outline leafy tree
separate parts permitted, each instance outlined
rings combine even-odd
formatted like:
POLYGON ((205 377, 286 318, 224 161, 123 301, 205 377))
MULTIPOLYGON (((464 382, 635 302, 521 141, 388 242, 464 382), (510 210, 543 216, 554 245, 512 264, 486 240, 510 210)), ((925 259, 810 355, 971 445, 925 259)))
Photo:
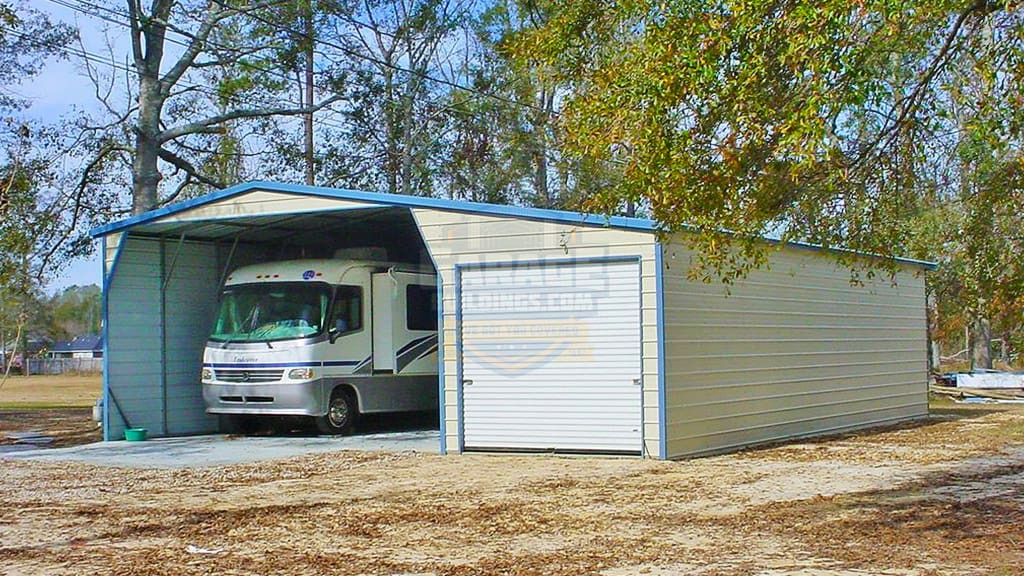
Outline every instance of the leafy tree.
MULTIPOLYGON (((0 341, 5 345, 14 341, 16 350, 24 350, 29 335, 45 335, 52 330, 47 307, 41 304, 39 298, 42 288, 55 271, 81 250, 80 243, 67 242, 74 210, 68 203, 69 196, 61 193, 55 175, 51 168, 53 160, 35 148, 42 140, 34 136, 26 126, 22 126, 6 150, 7 163, 0 166, 0 341)), ((3 373, 8 374, 14 355, 8 355, 3 373)))
POLYGON ((481 57, 471 66, 477 82, 504 96, 505 100, 486 100, 474 105, 481 109, 493 111, 478 130, 477 139, 493 140, 491 147, 498 152, 491 169, 504 172, 516 188, 513 198, 539 207, 556 208, 569 206, 567 165, 559 161, 558 135, 555 129, 556 100, 562 85, 550 77, 542 77, 531 67, 504 56, 497 47, 508 38, 525 30, 534 30, 548 18, 552 8, 551 3, 513 0, 495 2, 479 16, 475 31, 481 45, 481 57))
POLYGON ((502 0, 488 3, 472 20, 472 43, 466 57, 465 68, 472 90, 453 89, 448 93, 446 135, 441 141, 444 146, 437 172, 444 188, 451 197, 473 199, 501 203, 523 203, 541 207, 578 209, 580 197, 614 184, 618 169, 610 163, 581 161, 567 156, 562 152, 563 142, 557 124, 560 100, 568 93, 570 86, 508 56, 500 47, 509 39, 542 26, 555 10, 556 3, 518 0, 502 0))
POLYGON ((934 259, 940 267, 929 275, 929 289, 934 303, 930 312, 933 339, 947 344, 947 352, 967 348, 972 368, 993 368, 993 357, 989 344, 995 335, 1003 341, 1004 362, 1012 352, 1024 349, 1021 342, 1024 313, 1024 265, 1020 258, 1024 245, 1024 217, 1019 208, 1024 200, 1024 180, 1019 159, 999 159, 989 151, 984 154, 988 159, 988 168, 971 167, 959 185, 963 190, 952 199, 933 203, 931 209, 922 211, 917 232, 910 245, 917 255, 934 259), (970 338, 961 338, 966 331, 970 338))
POLYGON ((1024 216, 1020 210, 1024 196, 1020 131, 1019 87, 1001 72, 1010 58, 1016 58, 1012 47, 1000 46, 988 51, 985 44, 957 56, 955 75, 959 82, 946 84, 934 124, 941 128, 924 141, 927 151, 918 185, 923 202, 921 212, 914 220, 915 234, 924 234, 924 240, 914 237, 910 245, 919 257, 937 260, 941 267, 929 277, 929 287, 934 296, 933 333, 939 341, 958 342, 965 330, 969 337, 964 342, 974 368, 992 368, 990 342, 995 334, 1005 342, 1000 351, 1006 356, 1015 349, 1020 334, 1024 300, 1024 264, 1022 260, 1024 216))
POLYGON ((985 56, 995 96, 980 109, 979 121, 994 123, 1009 118, 1005 131, 1016 138, 1021 124, 1020 81, 1024 37, 1022 12, 1016 4, 991 1, 823 1, 606 2, 594 0, 565 1, 541 29, 516 36, 506 44, 512 53, 571 86, 561 124, 568 149, 582 158, 624 161, 623 184, 588 198, 591 206, 609 212, 620 211, 626 202, 646 204, 666 231, 690 230, 687 240, 702 254, 695 276, 734 278, 763 263, 767 248, 756 239, 769 234, 893 257, 902 251, 922 203, 920 185, 930 146, 947 128, 951 95, 972 79, 959 73, 985 56))
POLYGON ((39 73, 47 59, 61 56, 63 48, 75 39, 75 31, 67 25, 53 22, 47 15, 37 10, 26 6, 24 2, 0 2, 0 109, 8 111, 24 108, 28 103, 12 88, 39 73))
MULTIPOLYGON (((53 190, 52 157, 46 157, 47 145, 57 140, 54 131, 37 130, 16 116, 28 103, 16 94, 15 86, 37 74, 47 59, 57 56, 74 37, 73 29, 53 22, 45 15, 20 3, 2 2, 0 6, 0 112, 4 116, 0 121, 0 342, 5 348, 13 341, 16 347, 24 348, 28 328, 38 324, 39 309, 35 296, 47 276, 62 261, 61 256, 76 248, 60 246, 67 236, 67 197, 53 190)), ((5 377, 9 372, 13 355, 7 355, 1 371, 5 377)))
MULTIPOLYGON (((285 177, 294 177, 298 171, 306 184, 315 184, 322 169, 322 153, 317 147, 315 116, 331 116, 331 109, 320 109, 316 100, 343 94, 347 66, 336 66, 340 56, 335 48, 348 28, 347 19, 351 11, 350 2, 343 0, 297 0, 288 2, 272 2, 250 12, 232 36, 221 43, 230 46, 253 44, 265 46, 265 50, 249 56, 229 71, 220 85, 225 89, 236 90, 247 84, 280 94, 283 98, 306 110, 301 115, 301 131, 294 120, 267 125, 266 129, 274 133, 269 138, 273 155, 278 156, 276 163, 285 177), (294 170, 300 164, 302 171, 294 170)), ((325 128, 316 126, 322 134, 325 128)))
POLYGON ((99 287, 95 285, 81 286, 73 285, 53 295, 47 305, 52 316, 55 330, 50 336, 55 340, 99 333, 101 326, 102 308, 101 291, 99 287))

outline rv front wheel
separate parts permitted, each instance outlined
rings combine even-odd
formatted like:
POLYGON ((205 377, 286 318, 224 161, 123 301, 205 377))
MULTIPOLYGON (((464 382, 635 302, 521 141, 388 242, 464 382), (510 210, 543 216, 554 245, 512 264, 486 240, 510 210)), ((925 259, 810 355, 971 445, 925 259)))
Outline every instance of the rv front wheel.
POLYGON ((353 397, 349 392, 342 390, 336 390, 332 395, 326 414, 316 419, 318 429, 321 433, 334 435, 350 433, 354 425, 358 413, 356 403, 353 397))

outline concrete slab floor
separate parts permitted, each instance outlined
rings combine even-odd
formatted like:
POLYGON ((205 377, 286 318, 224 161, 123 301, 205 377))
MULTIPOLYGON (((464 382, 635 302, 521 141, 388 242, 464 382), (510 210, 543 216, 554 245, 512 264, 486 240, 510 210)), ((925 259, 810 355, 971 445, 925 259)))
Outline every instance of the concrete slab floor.
POLYGON ((438 430, 418 430, 414 431, 387 432, 346 436, 314 436, 310 437, 278 436, 269 437, 213 435, 152 439, 141 442, 113 441, 96 443, 66 448, 25 450, 0 453, 0 460, 78 461, 103 466, 135 468, 200 468, 287 458, 301 455, 346 450, 439 453, 440 437, 438 430))

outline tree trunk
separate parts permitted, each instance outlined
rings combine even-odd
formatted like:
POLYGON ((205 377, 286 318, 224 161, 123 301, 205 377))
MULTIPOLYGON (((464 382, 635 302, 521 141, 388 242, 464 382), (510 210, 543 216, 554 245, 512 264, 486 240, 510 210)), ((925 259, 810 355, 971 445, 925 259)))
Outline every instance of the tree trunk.
POLYGON ((133 183, 133 194, 132 213, 137 215, 157 207, 157 191, 161 176, 158 167, 158 161, 161 145, 158 139, 160 128, 160 119, 163 102, 160 92, 159 82, 155 74, 140 71, 139 116, 136 131, 136 152, 132 167, 133 183))
POLYGON ((546 152, 543 144, 538 142, 537 147, 533 154, 534 172, 534 188, 538 203, 543 208, 552 208, 552 201, 548 185, 547 163, 546 152))
MULTIPOLYGON (((312 0, 306 0, 304 5, 305 33, 304 43, 305 69, 305 90, 303 106, 311 110, 314 103, 314 45, 313 36, 314 32, 312 0)), ((315 185, 315 179, 313 117, 313 111, 304 114, 304 132, 305 181, 307 185, 315 185)))
POLYGON ((934 339, 934 332, 938 324, 938 310, 934 293, 930 289, 926 289, 926 338, 928 342, 928 362, 929 370, 933 373, 938 373, 941 368, 941 348, 939 342, 934 339))
POLYGON ((162 110, 166 96, 162 90, 160 76, 164 41, 173 0, 154 0, 151 7, 151 14, 147 16, 142 13, 140 3, 129 0, 129 13, 131 17, 132 41, 135 69, 139 81, 138 110, 138 120, 135 127, 136 146, 132 169, 133 183, 132 213, 136 215, 158 207, 158 186, 161 179, 158 164, 161 143, 159 139, 162 110))
POLYGON ((386 132, 385 153, 385 169, 388 191, 391 195, 398 193, 398 138, 397 112, 394 100, 394 80, 393 73, 387 69, 384 74, 385 95, 383 104, 385 112, 384 116, 386 132))
POLYGON ((401 168, 401 192, 404 196, 412 194, 412 179, 413 157, 414 152, 412 131, 413 119, 413 95, 409 87, 403 96, 402 115, 403 122, 402 131, 402 149, 400 166, 401 168))
MULTIPOLYGON (((534 116, 534 133, 532 157, 533 169, 533 186, 537 204, 543 208, 552 208, 552 200, 548 183, 547 142, 546 125, 547 117, 541 112, 536 112, 534 116)), ((543 103, 545 98, 542 91, 541 102, 543 103)))
POLYGON ((24 328, 27 324, 27 318, 24 312, 19 316, 18 336, 19 334, 22 363, 22 374, 25 376, 31 376, 30 361, 30 357, 28 347, 28 334, 24 328))
POLYGON ((533 124, 534 134, 534 145, 533 158, 534 170, 533 177, 534 191, 541 207, 548 208, 555 207, 556 201, 552 196, 549 183, 549 142, 548 125, 554 105, 554 90, 549 90, 545 87, 541 87, 538 96, 539 111, 535 111, 533 124))
POLYGON ((991 327, 988 319, 976 313, 971 320, 970 342, 971 370, 992 369, 992 359, 990 342, 991 338, 991 327))

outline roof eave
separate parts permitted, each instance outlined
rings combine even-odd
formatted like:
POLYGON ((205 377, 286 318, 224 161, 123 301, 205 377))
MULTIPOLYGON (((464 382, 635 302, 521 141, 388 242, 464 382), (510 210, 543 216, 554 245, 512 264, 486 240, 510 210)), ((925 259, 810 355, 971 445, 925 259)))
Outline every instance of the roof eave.
MULTIPOLYGON (((130 228, 235 196, 258 190, 340 199, 413 208, 427 208, 448 211, 530 219, 580 225, 604 227, 653 233, 659 230, 656 222, 648 219, 618 216, 598 215, 549 209, 490 204, 476 202, 382 193, 263 181, 251 181, 195 198, 160 208, 116 222, 94 228, 89 233, 94 238, 126 230, 130 228)), ((879 256, 832 248, 828 249, 813 245, 797 242, 786 242, 790 246, 824 252, 829 251, 845 252, 871 258, 885 258, 879 256)), ((907 258, 894 258, 897 262, 922 268, 929 271, 937 268, 937 263, 907 258)), ((770 242, 779 242, 768 238, 764 239, 770 242)))
POLYGON ((253 181, 221 190, 193 199, 160 208, 92 229, 89 233, 94 238, 122 231, 143 224, 242 194, 259 190, 348 200, 413 208, 429 208, 448 211, 521 218, 651 232, 655 231, 656 225, 652 220, 618 216, 607 216, 548 209, 488 204, 476 202, 360 191, 261 181, 253 181))

